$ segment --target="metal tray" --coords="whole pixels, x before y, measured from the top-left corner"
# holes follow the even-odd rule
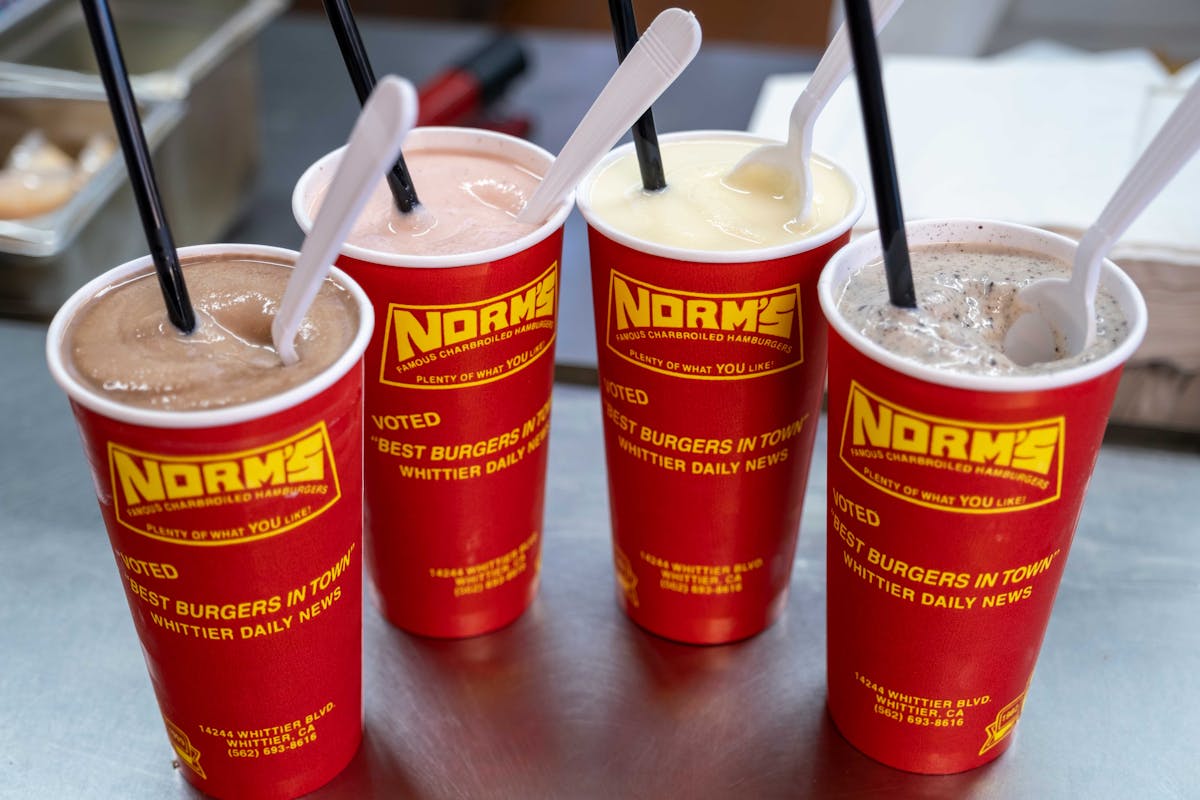
[[[0,314],[39,317],[50,315],[72,290],[105,269],[133,258],[146,250],[123,161],[119,153],[96,172],[65,205],[41,216],[18,220],[0,220]],[[52,95],[43,93],[30,94],[27,87],[0,83],[0,153],[6,153],[28,129],[40,129],[57,146],[73,157],[93,133],[106,133],[115,144],[116,136],[104,92],[61,88]],[[142,103],[139,109],[147,141],[156,160],[178,127],[183,110],[179,102]]]
[[[134,90],[138,98],[169,223],[178,246],[219,240],[244,208],[259,161],[257,33],[287,6],[286,0],[113,0],[111,5]],[[0,221],[0,315],[48,318],[75,288],[106,269],[147,252],[121,158],[114,158],[66,206],[38,218]],[[50,140],[71,153],[92,130],[113,130],[81,12],[75,0],[26,0],[0,15],[0,152],[6,153],[20,133],[11,133],[25,121],[43,129]]]

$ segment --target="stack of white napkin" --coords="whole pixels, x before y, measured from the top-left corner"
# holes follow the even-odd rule
[[[905,216],[910,219],[953,216],[1005,219],[1077,235],[1090,225],[1188,86],[1200,77],[1200,62],[1171,75],[1152,54],[1141,50],[1090,54],[1050,44],[1033,44],[985,60],[885,55],[884,80]],[[1200,431],[1200,157],[1186,167],[1124,236],[1112,255],[1140,285],[1150,307],[1150,331],[1130,367],[1113,416],[1120,421]],[[870,194],[870,178],[854,77],[840,88],[816,125],[814,149],[846,166]],[[753,133],[785,139],[790,108],[809,75],[774,75],[765,83],[749,127]],[[856,233],[874,229],[876,221],[871,197]]]

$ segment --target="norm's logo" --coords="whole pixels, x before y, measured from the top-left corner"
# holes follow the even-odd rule
[[[797,284],[751,293],[698,293],[655,286],[613,271],[610,276],[608,307],[607,347],[623,358],[647,369],[685,377],[716,380],[745,378],[774,373],[803,362],[800,292]]]
[[[934,416],[899,406],[852,381],[841,435],[840,458],[853,472],[882,491],[918,505],[965,513],[997,513],[1032,508],[1057,500],[1061,493],[1065,428],[1064,417],[1016,423],[995,424]]]
[[[558,293],[558,261],[534,280],[512,291],[472,303],[438,306],[391,303],[387,311],[380,379],[381,383],[414,388],[445,388],[486,383],[527,366],[547,351],[554,340]]]
[[[340,499],[340,489],[328,431],[323,422],[290,437],[258,448],[228,454],[184,456],[147,453],[109,441],[108,456],[115,514],[122,525],[151,538],[187,544],[222,544],[255,540],[282,533],[315,518]]]

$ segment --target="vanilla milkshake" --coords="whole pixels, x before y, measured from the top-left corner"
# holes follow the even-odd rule
[[[824,264],[846,240],[863,207],[863,193],[845,171],[820,157],[813,159],[815,203],[806,216],[770,172],[760,172],[733,186],[728,177],[735,164],[754,149],[773,142],[738,132],[698,131],[660,137],[667,187],[659,192],[644,192],[631,145],[612,151],[578,187],[580,209],[587,220],[618,601],[631,620],[661,636],[691,643],[725,643],[759,633],[777,617],[786,599],[824,383],[826,330],[817,307],[816,282]]]
[[[664,139],[662,149],[667,188],[658,192],[644,191],[636,158],[632,155],[603,164],[589,181],[588,202],[593,214],[618,231],[641,240],[665,246],[704,251],[742,251],[783,245],[819,235],[839,223],[850,213],[856,200],[854,187],[834,165],[817,155],[811,160],[814,194],[811,213],[802,217],[794,199],[779,188],[778,176],[767,170],[754,170],[736,185],[727,179],[734,165],[763,142],[753,140],[695,134],[685,139]]]

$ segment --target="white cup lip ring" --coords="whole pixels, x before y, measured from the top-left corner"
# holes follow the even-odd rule
[[[849,324],[837,311],[836,295],[851,272],[881,257],[882,247],[877,233],[873,231],[857,238],[838,251],[826,265],[818,281],[818,295],[824,316],[832,328],[854,348],[871,359],[895,371],[929,383],[955,388],[1000,393],[1041,392],[1084,383],[1110,372],[1128,362],[1144,338],[1147,325],[1147,310],[1144,299],[1132,279],[1111,260],[1104,259],[1100,284],[1114,294],[1129,324],[1128,334],[1113,350],[1092,361],[1062,370],[1030,375],[982,375],[942,370],[899,356],[866,338]],[[983,218],[960,217],[911,220],[905,223],[909,245],[963,242],[983,243],[990,240],[981,231],[1002,236],[1015,236],[1012,247],[1042,251],[1069,262],[1078,242],[1063,235],[1026,225]],[[945,238],[931,238],[938,228],[946,232]]]
[[[633,250],[678,261],[705,264],[751,263],[775,260],[818,249],[850,231],[865,209],[866,195],[858,181],[841,164],[819,153],[813,153],[813,157],[832,167],[854,192],[854,200],[848,213],[834,225],[814,235],[783,244],[764,247],[733,250],[708,250],[669,246],[635,237],[614,228],[596,214],[590,203],[590,194],[593,183],[603,170],[613,162],[632,152],[634,145],[630,141],[609,152],[580,182],[576,190],[576,203],[587,224],[606,237]],[[755,143],[759,145],[779,145],[779,141],[743,131],[723,130],[690,130],[659,135],[659,141],[664,143],[704,139],[724,139]]]
[[[348,348],[326,369],[309,379],[278,394],[246,403],[218,408],[182,411],[140,408],[117,402],[96,391],[79,380],[66,364],[64,337],[72,320],[79,309],[104,289],[135,276],[153,273],[153,259],[148,254],[120,265],[96,277],[78,290],[63,304],[51,322],[46,338],[46,357],[52,377],[71,399],[96,414],[125,423],[145,427],[172,429],[214,428],[245,423],[272,415],[296,406],[318,395],[342,379],[361,358],[370,340],[374,325],[374,311],[369,299],[360,286],[341,270],[332,266],[329,276],[350,294],[355,302],[359,318],[358,328]],[[253,244],[218,243],[178,248],[179,257],[244,255],[295,264],[298,253],[284,248]]]
[[[339,250],[341,254],[359,261],[380,265],[413,268],[452,268],[496,262],[529,249],[546,239],[563,226],[574,205],[574,192],[570,192],[547,220],[516,240],[488,249],[439,256],[397,254],[344,243]],[[523,153],[527,158],[543,160],[542,169],[548,169],[554,158],[548,151],[526,140],[495,131],[445,126],[428,126],[413,129],[406,138],[404,147],[418,149],[428,140],[444,144],[448,142],[460,147],[486,140],[510,153]],[[312,182],[341,156],[344,146],[325,154],[307,167],[294,186],[291,200],[293,217],[300,228],[307,236],[314,220],[307,207],[307,198]]]

